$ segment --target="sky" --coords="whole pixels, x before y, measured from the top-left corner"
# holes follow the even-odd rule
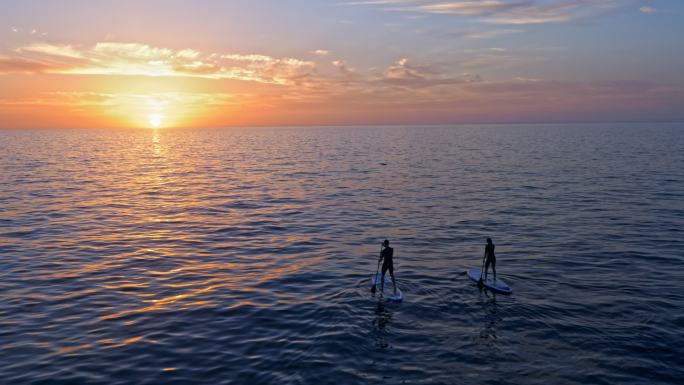
[[[1,0],[0,5],[0,128],[192,127],[314,125],[423,124],[563,122],[684,121],[684,1],[676,0],[239,0]]]

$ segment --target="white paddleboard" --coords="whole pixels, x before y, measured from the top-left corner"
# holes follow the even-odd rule
[[[384,297],[387,301],[396,302],[402,302],[404,298],[403,293],[397,285],[397,293],[398,294],[394,295],[393,290],[393,286],[391,278],[389,274],[385,274],[385,280],[384,289],[388,295],[384,295]],[[378,291],[380,290],[381,273],[377,273],[372,281],[375,284]]]
[[[487,288],[497,293],[510,294],[512,293],[512,289],[503,281],[500,278],[494,281],[492,273],[489,273],[486,282],[483,278],[483,285]],[[477,283],[481,276],[481,270],[476,268],[472,268],[467,270],[467,274],[470,279]]]

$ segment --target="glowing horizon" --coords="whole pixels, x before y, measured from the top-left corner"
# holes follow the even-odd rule
[[[684,120],[684,49],[677,41],[684,5],[673,0],[524,1],[470,1],[394,0],[380,1],[314,0],[237,2],[127,1],[93,3],[81,0],[26,2],[10,0],[0,6],[0,128],[47,127],[183,127],[251,125],[410,124],[501,122],[662,121]]]

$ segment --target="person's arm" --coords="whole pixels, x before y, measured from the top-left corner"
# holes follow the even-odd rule
[[[378,262],[379,260],[379,262],[383,260],[384,256],[383,254],[384,248],[382,248],[380,254]]]
[[[483,264],[485,260],[486,259],[488,250],[487,251],[487,247],[486,245],[483,257],[483,262],[482,260]]]

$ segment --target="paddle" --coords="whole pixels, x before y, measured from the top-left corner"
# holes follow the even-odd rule
[[[370,292],[374,294],[376,291],[377,281],[376,283],[376,278],[378,274],[380,265],[380,261],[379,259],[377,266],[376,272],[374,276],[373,277],[373,285]],[[381,246],[381,253],[382,251],[382,244]]]

